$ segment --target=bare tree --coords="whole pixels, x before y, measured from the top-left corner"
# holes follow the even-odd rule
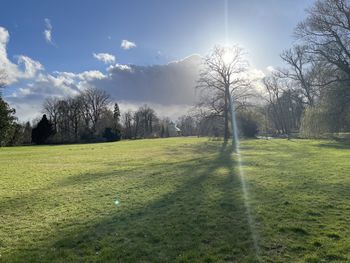
[[[140,113],[136,111],[135,113],[134,111],[133,118],[133,134],[134,132],[133,136],[135,139],[138,138],[139,131],[141,119]]]
[[[131,139],[132,137],[132,124],[133,116],[131,111],[126,111],[122,116],[123,123],[124,127],[123,135],[125,139]]]
[[[216,46],[213,50],[204,60],[203,70],[201,71],[197,86],[202,92],[201,102],[199,103],[199,107],[205,108],[209,116],[223,117],[224,121],[224,139],[228,141],[229,135],[230,101],[230,96],[234,102],[235,108],[239,105],[250,95],[249,90],[250,83],[244,75],[247,69],[248,64],[244,59],[244,54],[242,49],[236,46],[230,47],[231,48]]]
[[[274,125],[274,129],[279,133],[285,134],[289,134],[292,130],[296,130],[299,128],[301,115],[304,108],[303,106],[302,99],[299,92],[291,89],[288,80],[280,76],[279,72],[275,72],[268,76],[263,79],[263,82],[266,92],[265,100],[267,101],[266,110],[269,119],[271,119]]]
[[[90,89],[83,92],[79,96],[69,97],[64,99],[55,97],[47,98],[44,103],[43,108],[44,112],[53,124],[55,131],[55,135],[52,139],[57,143],[77,141],[81,140],[85,141],[90,140],[101,139],[106,128],[110,128],[114,127],[114,122],[113,113],[109,107],[109,95],[103,91],[94,89]]]
[[[68,112],[68,117],[71,124],[72,132],[73,132],[74,140],[77,141],[78,139],[80,125],[82,117],[81,115],[81,111],[82,103],[78,96],[74,98],[69,98],[67,101],[69,111]]]
[[[294,46],[292,49],[286,50],[281,54],[281,58],[290,66],[289,70],[281,70],[280,73],[284,76],[292,80],[294,85],[303,95],[305,99],[305,103],[310,106],[313,106],[316,98],[319,94],[319,86],[315,84],[317,71],[313,69],[315,69],[315,63],[311,56],[307,52],[307,46]]]
[[[61,101],[60,99],[57,105],[58,109],[58,117],[57,119],[59,130],[56,132],[60,132],[59,133],[62,138],[61,140],[64,141],[70,141],[71,137],[71,128],[69,116],[69,107],[68,100],[66,100],[62,99]]]
[[[59,99],[56,97],[50,97],[45,100],[43,105],[44,113],[46,113],[48,116],[53,125],[54,131],[57,131],[58,120],[59,114]]]
[[[188,115],[183,115],[178,118],[177,125],[180,129],[183,136],[193,136],[197,134],[196,120],[192,116]]]
[[[348,79],[350,76],[350,40],[349,36],[350,32],[350,6],[348,0],[317,0],[313,6],[307,10],[308,15],[306,19],[297,26],[296,31],[296,35],[298,39],[305,42],[308,47],[308,51],[329,63],[347,74]]]
[[[267,108],[268,106],[268,112],[272,110],[272,116],[273,116],[272,120],[274,124],[275,128],[283,133],[286,133],[285,124],[283,118],[282,118],[280,113],[281,109],[280,100],[280,95],[281,97],[283,91],[278,76],[277,76],[273,74],[272,75],[263,79],[263,83],[267,93],[267,95],[266,99],[268,103]]]
[[[322,82],[327,84],[327,88],[320,90],[320,102],[316,106],[323,109],[309,109],[309,116],[317,115],[317,110],[321,110],[337,112],[331,119],[337,118],[339,120],[336,126],[340,127],[344,126],[345,119],[339,119],[339,115],[344,117],[349,106],[350,96],[348,89],[350,81],[350,0],[317,0],[312,7],[307,10],[308,15],[306,19],[297,26],[296,31],[296,35],[299,41],[303,42],[307,47],[308,52],[312,55],[314,60],[323,63],[322,67],[318,67],[315,71],[327,70],[317,75],[321,78]]]
[[[281,57],[290,67],[287,69],[280,69],[279,72],[280,77],[285,77],[292,81],[291,86],[292,89],[303,96],[304,102],[307,106],[314,106],[324,89],[328,88],[331,83],[339,81],[338,75],[334,67],[330,66],[330,64],[319,58],[319,56],[309,52],[307,45],[297,45],[292,48],[282,52]]]
[[[101,114],[105,111],[110,102],[110,95],[105,92],[105,91],[93,88],[89,88],[83,92],[81,97],[82,101],[84,115],[86,120],[90,124],[92,133],[96,133],[96,127],[97,123],[100,118]]]
[[[66,99],[60,99],[56,97],[50,97],[45,100],[43,107],[44,111],[48,116],[53,125],[54,131],[58,133],[62,141],[66,141],[74,139],[77,142],[79,134],[79,129],[81,125],[82,117],[82,106],[83,106],[81,98],[79,96]]]
[[[138,131],[139,133],[139,137],[143,137],[143,138],[152,136],[153,133],[156,129],[156,127],[158,123],[158,119],[153,109],[146,105],[145,105],[141,107],[135,113],[138,117],[139,123],[139,127]]]

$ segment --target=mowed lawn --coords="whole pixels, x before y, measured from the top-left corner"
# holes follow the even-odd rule
[[[0,262],[350,262],[350,144],[330,141],[289,140],[246,140],[241,143],[241,163],[221,141],[211,141],[206,138],[172,138],[109,143],[77,145],[0,148]],[[245,182],[247,194],[243,193],[242,178]]]

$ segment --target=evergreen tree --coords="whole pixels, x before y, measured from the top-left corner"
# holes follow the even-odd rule
[[[164,138],[165,134],[165,131],[163,123],[161,126],[160,135],[161,138]]]
[[[6,145],[8,142],[9,137],[12,129],[12,127],[15,123],[15,116],[14,118],[15,110],[11,108],[10,107],[0,96],[0,146],[2,145]]]
[[[46,143],[48,138],[52,135],[53,135],[54,131],[52,123],[47,119],[46,114],[44,114],[42,118],[35,128],[32,131],[32,142],[36,143],[37,144],[42,144]]]
[[[114,108],[113,117],[117,125],[118,124],[119,124],[121,113],[120,115],[120,110],[118,105],[119,104],[115,103]]]
[[[114,106],[113,116],[114,122],[114,128],[115,140],[119,141],[121,137],[121,126],[119,122],[120,122],[120,117],[121,115],[119,107],[117,103],[115,103]]]
[[[170,137],[170,135],[168,125],[167,125],[165,129],[165,137]]]
[[[21,124],[15,123],[14,122],[11,126],[11,130],[8,137],[7,144],[8,145],[12,146],[24,144],[23,143],[24,128]]]

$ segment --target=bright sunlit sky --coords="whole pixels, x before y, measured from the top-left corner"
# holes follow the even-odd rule
[[[17,107],[19,116],[28,120],[40,108],[43,97],[51,95],[64,96],[73,94],[84,85],[100,85],[112,94],[113,98],[131,107],[141,103],[152,103],[161,107],[172,107],[169,114],[176,110],[176,105],[190,105],[190,100],[181,101],[181,95],[174,101],[161,101],[166,94],[155,99],[140,90],[145,79],[152,86],[166,86],[167,79],[163,76],[159,84],[154,78],[159,79],[154,70],[166,71],[163,75],[170,75],[173,69],[151,66],[155,65],[165,65],[171,61],[177,61],[178,68],[188,60],[194,60],[193,56],[182,61],[193,54],[205,55],[216,44],[225,44],[225,0],[160,0],[136,1],[58,0],[38,1],[1,0],[0,33],[0,62],[15,73],[10,73],[13,78],[5,94],[11,104]],[[291,46],[293,39],[293,31],[298,22],[305,17],[304,9],[312,4],[313,0],[227,0],[228,30],[230,43],[239,45],[246,49],[251,66],[258,70],[265,71],[268,66],[282,66],[279,55],[282,50]],[[138,65],[133,73],[152,74],[133,83],[130,79],[138,78],[120,71],[127,71],[127,64]],[[139,88],[130,88],[126,91],[118,86],[135,85]],[[183,84],[171,80],[172,86],[164,89],[170,89]],[[127,40],[126,45],[121,47],[122,40]],[[182,70],[176,68],[177,75]],[[177,93],[186,92],[180,89]]]

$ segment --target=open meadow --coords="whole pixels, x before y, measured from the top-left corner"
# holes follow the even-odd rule
[[[275,139],[271,140],[246,140],[241,143],[241,160],[219,141],[193,137],[130,141],[96,144],[53,146],[37,146],[0,148],[0,262],[213,262],[350,262],[350,144],[332,141],[294,140]]]

